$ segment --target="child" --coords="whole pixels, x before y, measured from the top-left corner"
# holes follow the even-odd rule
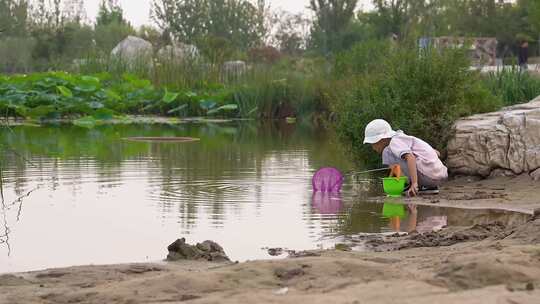
[[[381,119],[377,119],[369,123],[366,127],[364,144],[371,144],[374,150],[382,155],[383,164],[389,166],[399,164],[403,172],[409,179],[409,188],[407,192],[408,196],[416,196],[421,189],[437,189],[448,177],[447,169],[439,159],[440,153],[434,149],[426,142],[418,138],[407,135],[400,131],[397,132],[392,129],[389,123]]]

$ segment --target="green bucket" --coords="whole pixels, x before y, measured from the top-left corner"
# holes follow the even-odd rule
[[[394,177],[383,178],[383,188],[385,193],[390,197],[401,197],[408,179],[406,176],[403,176],[398,179]]]

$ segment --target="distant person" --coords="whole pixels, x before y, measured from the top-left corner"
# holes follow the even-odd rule
[[[377,152],[382,155],[383,164],[389,166],[396,165],[400,165],[403,173],[409,178],[409,187],[406,193],[410,196],[416,196],[421,191],[428,193],[438,193],[438,187],[448,179],[448,171],[440,159],[440,153],[424,141],[418,138],[404,134],[402,131],[393,131],[389,123],[381,119],[378,119],[371,122],[366,126],[364,144],[371,144],[373,149]]]
[[[528,41],[523,41],[520,46],[519,51],[518,57],[518,61],[520,68],[522,71],[526,71],[528,68],[528,48],[529,44]]]

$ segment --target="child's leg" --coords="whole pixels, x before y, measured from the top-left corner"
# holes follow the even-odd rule
[[[446,181],[444,180],[434,180],[424,175],[422,172],[418,171],[418,175],[419,185],[421,187],[435,188],[440,186]]]

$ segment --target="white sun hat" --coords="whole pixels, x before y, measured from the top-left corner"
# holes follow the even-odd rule
[[[393,130],[389,123],[384,120],[380,119],[376,119],[371,122],[366,126],[365,131],[365,135],[364,144],[374,144],[378,142],[383,139],[390,138],[394,137],[397,133],[397,132]]]

